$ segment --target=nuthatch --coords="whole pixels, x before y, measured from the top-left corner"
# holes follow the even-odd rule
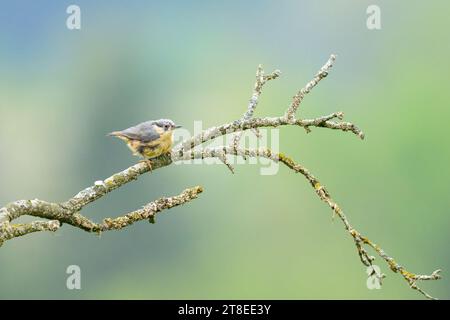
[[[161,119],[159,120],[153,120],[147,121],[121,131],[114,131],[108,135],[117,137],[125,141],[133,153],[134,155],[141,156],[151,169],[151,164],[149,160],[171,151],[173,140],[172,134],[174,129],[182,127],[176,125],[171,119]]]

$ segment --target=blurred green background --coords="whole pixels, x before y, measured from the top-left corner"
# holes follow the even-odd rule
[[[210,126],[237,119],[244,112],[253,86],[256,67],[261,62],[268,72],[279,67],[283,76],[265,87],[256,115],[273,117],[284,112],[294,93],[310,79],[333,52],[339,57],[329,77],[309,94],[301,106],[300,117],[314,117],[341,110],[367,133],[364,142],[348,133],[315,128],[308,136],[301,128],[281,128],[281,149],[311,170],[327,187],[355,227],[378,243],[410,271],[427,274],[438,268],[444,269],[444,280],[421,285],[439,298],[450,298],[449,207],[450,150],[448,121],[450,114],[448,16],[450,2],[370,1],[137,1],[1,1],[0,18],[0,204],[29,197],[62,202],[85,187],[137,162],[120,141],[105,137],[105,133],[150,119],[169,118],[191,130],[195,120]],[[177,194],[186,187],[201,184],[206,190],[197,200],[159,215],[155,226],[142,222],[122,231],[105,233],[100,237],[66,226],[56,233],[34,234],[7,242],[0,250],[0,298],[74,298],[203,299],[207,298],[342,299],[423,299],[418,293],[410,289],[400,275],[393,274],[379,258],[375,261],[387,275],[382,290],[367,290],[365,269],[352,242],[339,220],[332,221],[330,208],[320,201],[304,179],[281,167],[277,175],[261,176],[256,165],[239,165],[234,176],[223,166],[178,165],[158,170],[108,195],[82,212],[97,221],[135,209],[160,196]],[[81,7],[81,30],[71,31],[66,28],[66,6],[75,3]],[[81,266],[82,290],[66,290],[67,265]],[[382,30],[368,30],[366,9],[369,4],[380,5]]]

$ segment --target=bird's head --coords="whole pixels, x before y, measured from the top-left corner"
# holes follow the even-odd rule
[[[180,126],[175,124],[172,120],[168,119],[162,119],[154,121],[154,125],[155,125],[161,128],[165,131],[171,131],[175,129],[182,127]]]

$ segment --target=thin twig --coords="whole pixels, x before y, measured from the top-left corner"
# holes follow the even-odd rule
[[[326,63],[317,73],[311,81],[306,84],[303,88],[299,90],[297,94],[293,97],[293,101],[287,110],[285,114],[285,118],[289,120],[293,120],[295,118],[295,114],[300,104],[304,98],[321,80],[327,76],[329,71],[333,65],[335,61],[336,57],[335,55],[331,55],[329,59]]]
[[[264,84],[269,81],[275,79],[279,77],[281,73],[278,69],[274,71],[268,75],[265,75],[263,70],[262,65],[259,65],[257,69],[256,75],[256,79],[252,96],[248,104],[247,110],[244,114],[241,120],[248,120],[252,118],[255,110],[259,101],[259,98],[261,94]],[[242,131],[235,134],[232,144],[236,149],[242,136]],[[252,128],[258,138],[260,136],[258,128]]]

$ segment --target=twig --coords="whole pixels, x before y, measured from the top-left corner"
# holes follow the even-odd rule
[[[293,120],[295,118],[295,114],[300,104],[304,98],[321,80],[327,76],[329,71],[333,65],[335,61],[336,57],[335,55],[331,55],[329,59],[326,63],[318,72],[311,81],[306,84],[304,88],[303,88],[293,97],[293,101],[288,109],[285,114],[285,118],[289,120]]]
[[[264,84],[269,81],[277,78],[280,76],[281,72],[278,70],[273,71],[270,75],[264,75],[264,70],[262,69],[262,65],[259,65],[257,69],[256,76],[256,80],[252,96],[248,104],[247,110],[243,116],[241,120],[248,120],[252,118],[255,110],[259,101],[259,98],[261,94]],[[232,145],[237,148],[243,132],[238,132],[234,137]],[[253,128],[257,137],[261,136],[257,128]]]
[[[132,212],[120,217],[104,219],[103,223],[97,225],[98,230],[92,230],[101,232],[111,230],[119,230],[132,224],[135,222],[143,220],[149,220],[149,222],[154,223],[155,215],[160,212],[188,202],[198,197],[199,194],[203,192],[203,187],[197,186],[185,190],[179,195],[166,198],[161,198],[146,205],[141,209]]]

